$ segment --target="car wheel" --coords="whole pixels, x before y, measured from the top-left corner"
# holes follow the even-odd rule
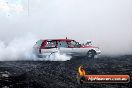
[[[94,59],[95,55],[96,55],[96,51],[92,50],[89,50],[87,53],[87,58]]]

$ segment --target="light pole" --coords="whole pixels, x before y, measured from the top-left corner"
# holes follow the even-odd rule
[[[29,15],[29,0],[28,1],[28,17]]]

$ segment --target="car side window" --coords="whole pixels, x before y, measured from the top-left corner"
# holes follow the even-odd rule
[[[69,47],[75,47],[76,43],[77,42],[72,41],[68,43],[69,45]]]
[[[47,41],[45,48],[55,48],[56,46],[56,42],[54,41]]]
[[[79,48],[78,47],[80,46],[79,42],[73,41],[69,42],[68,43],[69,47]]]
[[[58,48],[62,47],[67,48],[68,46],[67,42],[65,41],[59,41],[58,44]]]

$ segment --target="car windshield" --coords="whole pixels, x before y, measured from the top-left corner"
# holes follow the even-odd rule
[[[93,44],[92,43],[91,41],[87,41],[85,45],[89,46]]]

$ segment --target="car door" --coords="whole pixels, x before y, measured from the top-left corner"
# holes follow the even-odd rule
[[[70,45],[73,47],[72,52],[74,55],[74,56],[85,55],[86,55],[87,49],[81,46],[78,42],[74,41],[73,42],[72,40]]]
[[[83,55],[83,56],[87,54],[88,50],[87,48],[81,47],[75,47],[74,46],[73,51],[76,55],[76,56]]]
[[[45,46],[41,49],[41,53],[44,54],[49,53],[49,54],[57,52],[58,50],[56,46],[56,42],[54,41],[46,41],[46,42]]]
[[[58,41],[58,49],[60,52],[60,53],[64,54],[68,54],[68,55],[72,53],[72,49],[74,48],[69,48],[67,42],[65,41]]]

